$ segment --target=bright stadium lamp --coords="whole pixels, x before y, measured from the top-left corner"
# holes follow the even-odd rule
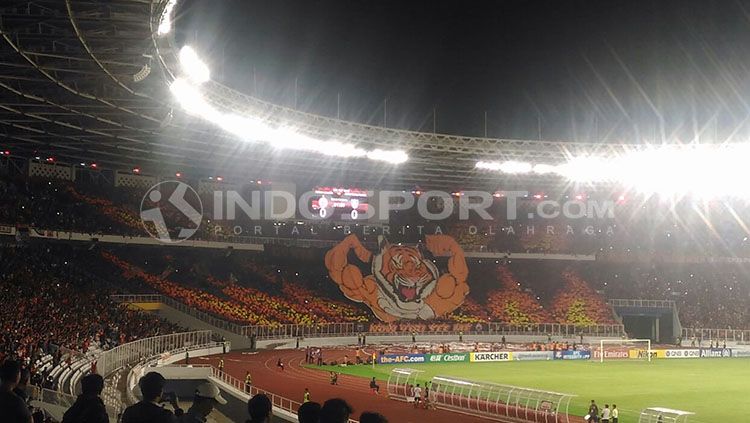
[[[490,162],[480,161],[476,163],[475,167],[478,169],[490,170],[494,170],[495,171],[500,170],[500,163],[494,162]]]
[[[500,172],[511,174],[528,173],[532,171],[533,167],[530,163],[514,161],[507,161],[502,163],[496,162],[488,162],[480,161],[476,163],[475,167],[479,169],[502,171]]]
[[[177,78],[170,86],[170,90],[183,108],[191,114],[200,116],[212,121],[218,121],[221,117],[220,113],[207,103],[199,89],[191,85],[184,78]]]
[[[353,144],[346,143],[336,140],[319,140],[298,132],[292,128],[274,128],[255,118],[223,113],[210,104],[203,95],[198,87],[191,84],[187,78],[177,78],[170,86],[170,90],[183,108],[191,115],[199,116],[217,125],[226,131],[247,141],[257,141],[264,142],[275,148],[314,152],[325,155],[344,158],[365,157],[375,161],[381,161],[393,164],[399,164],[408,160],[408,155],[400,150],[386,150],[376,149],[368,151]]]
[[[172,20],[171,18],[172,12],[176,4],[176,0],[170,0],[165,7],[164,11],[163,11],[157,31],[159,35],[164,35],[170,33],[172,29]]]
[[[512,174],[516,174],[527,173],[531,172],[533,168],[530,163],[514,161],[507,161],[502,163],[499,168],[502,172]]]
[[[533,166],[533,172],[539,174],[543,174],[556,173],[558,170],[557,166],[546,164],[538,164]]]
[[[408,161],[408,156],[404,151],[398,150],[388,151],[376,149],[367,153],[367,157],[372,160],[383,161],[392,164],[398,164]]]
[[[189,46],[183,46],[179,54],[180,64],[183,71],[189,78],[192,81],[199,84],[206,82],[210,79],[210,72],[208,67],[199,57],[193,48]]]

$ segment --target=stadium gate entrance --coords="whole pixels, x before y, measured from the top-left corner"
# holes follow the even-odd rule
[[[637,338],[650,339],[655,342],[673,342],[680,336],[681,328],[674,301],[666,300],[646,300],[612,299],[607,301],[615,313],[621,320],[626,332],[630,338]]]

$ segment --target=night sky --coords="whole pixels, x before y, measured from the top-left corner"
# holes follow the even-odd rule
[[[439,1],[187,0],[177,4],[178,37],[195,46],[212,68],[213,78],[246,93],[288,106],[294,105],[294,81],[298,81],[298,109],[336,117],[337,92],[341,94],[341,118],[383,125],[383,100],[387,98],[388,126],[432,132],[434,107],[437,113],[437,132],[483,136],[485,110],[488,117],[487,132],[489,137],[538,139],[560,140],[610,142],[686,142],[747,141],[750,135],[750,3],[730,1],[569,1]]]

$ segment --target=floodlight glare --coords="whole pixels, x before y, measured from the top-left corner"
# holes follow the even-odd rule
[[[179,54],[180,64],[183,71],[193,82],[200,84],[206,82],[210,79],[210,72],[208,67],[199,57],[193,48],[189,46],[183,46]]]
[[[172,21],[171,16],[177,0],[170,0],[165,7],[160,22],[158,29],[158,35],[164,35],[170,33],[172,29]]]

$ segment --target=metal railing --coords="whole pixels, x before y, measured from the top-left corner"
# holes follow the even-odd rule
[[[607,302],[609,305],[619,307],[637,307],[660,308],[675,308],[675,302],[672,300],[655,300],[633,299],[609,299]]]
[[[379,323],[329,323],[313,324],[239,325],[202,312],[169,297],[157,294],[141,294],[139,295],[113,295],[112,300],[123,303],[144,302],[161,302],[214,326],[245,337],[255,336],[255,340],[331,337],[356,336],[357,334],[376,335],[402,335],[416,332],[422,335],[458,335],[459,333],[481,335],[521,335],[570,337],[582,335],[587,336],[618,337],[624,334],[623,324],[601,325],[570,325],[554,323],[520,324],[496,323],[472,323],[415,322],[387,324]]]
[[[694,338],[700,341],[725,341],[741,343],[746,343],[750,342],[750,330],[728,329],[687,328],[682,328],[682,339],[683,345]]]
[[[243,381],[232,376],[210,365],[200,365],[200,367],[206,366],[211,368],[211,377],[223,383],[248,396],[248,398],[258,394],[264,394],[270,399],[273,406],[274,407],[296,415],[298,410],[302,403],[290,399],[252,386],[248,389]],[[357,420],[349,419],[348,423],[359,423]]]
[[[215,348],[224,345],[228,345],[228,342],[211,342],[189,345],[166,351],[162,351],[149,356],[144,357],[137,362],[133,363],[131,368],[127,375],[126,386],[126,395],[129,401],[133,403],[137,402],[137,398],[134,395],[131,388],[137,384],[139,377],[143,375],[138,373],[144,368],[154,366],[159,364],[160,360],[166,359],[172,357],[184,357],[182,355],[191,351]],[[191,364],[190,367],[211,367],[207,364]]]
[[[167,352],[196,345],[208,344],[212,342],[212,332],[208,330],[200,331],[186,332],[157,336],[143,339],[124,344],[104,352],[97,357],[97,369],[99,373],[105,377],[117,370],[131,364],[136,363],[146,358],[161,354]]]
[[[270,326],[249,326],[243,327],[243,335],[248,336],[255,334],[257,340],[276,339],[349,336],[355,336],[360,333],[368,335],[404,335],[416,332],[421,335],[457,335],[461,333],[479,335],[510,335],[557,336],[571,337],[580,335],[589,336],[620,336],[625,334],[623,324],[599,325],[570,325],[554,323],[524,324],[490,323],[469,324],[465,323],[446,323],[414,322],[410,323],[382,324],[378,323],[367,324],[361,323],[336,323],[312,325],[302,325],[290,324]]]
[[[76,396],[57,391],[31,385],[28,389],[31,400],[35,400],[47,404],[55,405],[67,409],[71,407],[75,402],[77,398]],[[105,408],[108,416],[117,422],[121,409],[105,403]]]

